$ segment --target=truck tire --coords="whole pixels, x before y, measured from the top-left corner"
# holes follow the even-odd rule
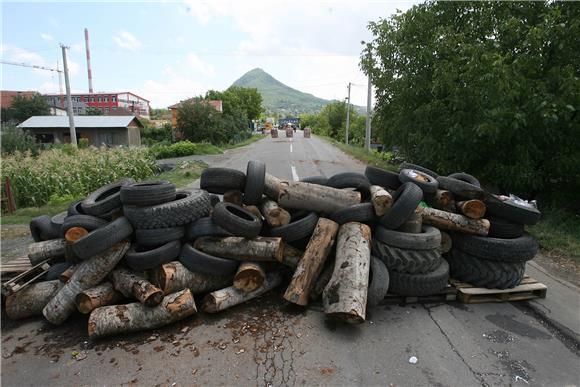
[[[370,268],[370,276],[367,297],[367,305],[371,307],[378,306],[387,294],[389,287],[389,273],[384,263],[379,259],[371,255]]]
[[[390,246],[404,249],[417,250],[430,250],[439,248],[441,244],[441,233],[438,228],[426,225],[422,226],[422,232],[418,234],[404,232],[386,229],[378,224],[373,233],[373,238]]]
[[[452,277],[475,286],[496,289],[503,289],[512,288],[520,283],[524,275],[525,267],[525,262],[505,262],[482,259],[454,248],[448,255],[449,263]]]
[[[506,262],[525,262],[534,258],[538,251],[539,247],[537,240],[531,235],[526,233],[518,238],[508,239],[478,236],[458,233],[452,234],[454,247],[464,252],[478,257],[482,259]]]
[[[489,237],[510,239],[513,238],[518,238],[524,234],[524,225],[520,223],[515,223],[498,217],[492,216],[487,217],[490,223],[490,227],[488,235]]]
[[[412,274],[429,272],[440,265],[441,255],[438,249],[424,250],[413,250],[405,249],[389,246],[377,240],[373,240],[372,245],[373,254],[382,260],[390,271],[396,271],[400,273],[407,273]]]
[[[449,265],[445,259],[441,259],[439,266],[433,271],[422,274],[409,274],[399,273],[395,271],[390,271],[390,277],[389,292],[404,296],[423,296],[435,294],[445,289],[448,283],[449,277]]]

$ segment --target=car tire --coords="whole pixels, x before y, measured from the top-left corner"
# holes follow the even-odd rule
[[[421,171],[410,169],[402,169],[399,173],[399,178],[402,183],[410,182],[415,184],[420,187],[425,194],[432,194],[436,193],[439,184],[437,179]]]
[[[75,254],[79,259],[84,260],[88,259],[110,248],[117,243],[129,238],[133,233],[133,228],[126,217],[120,217],[104,226],[93,231],[73,243],[73,250]]]
[[[382,260],[390,271],[396,271],[400,273],[406,273],[413,274],[429,272],[435,269],[440,263],[441,255],[438,249],[424,250],[417,250],[403,249],[387,245],[375,239],[372,243],[373,254]]]
[[[399,172],[403,169],[413,169],[427,174],[437,179],[440,175],[434,171],[419,165],[414,164],[405,162],[404,162],[400,164],[399,168]]]
[[[200,180],[200,188],[206,190],[211,193],[218,194],[223,194],[228,191],[233,190],[243,191],[244,189],[246,177],[244,173],[240,171],[228,168],[207,168],[202,172]]]
[[[185,226],[177,226],[173,227],[154,229],[139,229],[135,230],[135,238],[139,246],[148,247],[159,246],[164,245],[170,242],[175,241],[180,241],[184,237],[185,233]]]
[[[157,247],[152,249],[141,249],[140,247],[134,246],[128,251],[124,258],[127,265],[132,269],[138,271],[143,271],[155,268],[165,263],[171,262],[179,257],[182,247],[181,242],[177,240],[173,240]]]
[[[188,241],[193,241],[198,238],[204,236],[216,236],[221,237],[232,236],[231,233],[216,225],[213,221],[211,217],[203,217],[194,222],[193,222],[186,226],[186,234],[185,236]]]
[[[84,199],[83,199],[72,202],[68,207],[67,212],[69,216],[78,215],[85,215],[85,213],[83,209],[82,208],[82,203]]]
[[[478,179],[471,175],[463,172],[459,172],[457,173],[453,173],[449,175],[448,176],[448,177],[463,181],[469,183],[478,187],[482,187]]]
[[[266,169],[266,166],[263,162],[255,160],[250,160],[247,165],[246,179],[245,184],[243,200],[246,205],[257,205],[262,198],[264,189],[264,185]]]
[[[524,234],[524,225],[520,223],[515,223],[498,217],[492,216],[487,217],[490,223],[490,227],[488,235],[489,237],[509,239],[518,238]]]
[[[120,187],[120,198],[123,205],[144,206],[150,206],[169,202],[175,200],[176,194],[176,186],[168,181],[161,180],[163,181],[147,181],[134,183]]]
[[[327,186],[329,187],[341,189],[346,188],[352,188],[368,196],[370,193],[370,183],[367,177],[361,173],[345,172],[336,174],[330,177],[327,182]]]
[[[368,179],[371,184],[380,186],[387,189],[393,190],[397,190],[401,186],[401,182],[399,178],[399,174],[391,171],[372,166],[367,166],[365,170],[365,175]]]
[[[449,265],[445,259],[441,259],[439,266],[433,271],[421,274],[411,274],[401,273],[394,271],[390,271],[389,293],[393,293],[403,296],[423,296],[435,294],[445,289],[448,283],[449,277]]]
[[[212,214],[212,219],[215,224],[234,235],[249,238],[253,238],[258,236],[262,227],[262,221],[255,215],[244,208],[228,202],[223,202],[216,205]]]
[[[53,239],[59,238],[61,234],[60,235],[60,230],[55,229],[52,224],[51,217],[47,215],[42,215],[32,219],[29,225],[32,238],[36,242]]]
[[[127,179],[123,179],[103,186],[93,192],[85,198],[81,204],[82,209],[86,214],[100,217],[122,206],[120,195],[121,186],[129,185],[135,181],[129,178]]]
[[[367,297],[367,305],[371,307],[378,306],[387,294],[389,287],[389,273],[384,263],[379,259],[371,255],[370,262],[370,273]]]
[[[109,222],[100,218],[89,215],[73,215],[66,218],[63,223],[61,227],[61,232],[63,236],[70,228],[76,227],[80,227],[85,229],[90,232],[104,226]]]
[[[348,222],[354,222],[367,223],[371,222],[375,219],[376,215],[372,203],[361,203],[346,207],[336,211],[330,215],[330,219],[337,223],[341,225]]]
[[[526,233],[518,238],[508,239],[478,236],[458,233],[454,233],[452,236],[454,247],[464,252],[478,257],[482,259],[507,262],[524,262],[533,259],[537,253],[539,248],[537,240],[531,235]]]
[[[404,183],[395,193],[393,196],[393,205],[389,211],[379,219],[379,223],[384,227],[392,230],[397,229],[410,218],[421,201],[423,197],[423,191],[418,186],[413,183]]]
[[[456,196],[460,198],[471,199],[482,199],[484,196],[484,191],[478,186],[471,184],[467,182],[450,177],[439,176],[437,179],[438,180],[440,189],[447,190],[451,192]]]
[[[179,261],[190,271],[208,275],[219,276],[232,276],[236,272],[239,265],[239,262],[229,259],[213,256],[200,251],[194,248],[191,244],[188,243],[183,246]]]
[[[511,199],[503,201],[491,194],[485,201],[486,207],[486,213],[515,223],[533,225],[537,223],[541,216],[540,211],[535,208],[525,206],[518,204]]]
[[[428,250],[440,248],[441,243],[441,234],[440,230],[434,227],[426,225],[422,226],[422,232],[417,234],[391,230],[385,228],[379,225],[378,224],[373,233],[373,238],[390,246],[403,249],[418,250]]]
[[[286,242],[292,242],[300,240],[304,238],[309,238],[312,234],[315,228],[319,218],[315,212],[311,212],[304,217],[285,225],[272,228],[270,232],[271,236],[276,237],[281,237]]]
[[[54,264],[50,266],[46,273],[44,277],[44,281],[47,281],[58,280],[60,275],[66,270],[70,267],[72,266],[72,262],[60,262]]]
[[[328,178],[324,176],[309,176],[311,177],[307,177],[300,180],[302,182],[326,186],[328,182]]]

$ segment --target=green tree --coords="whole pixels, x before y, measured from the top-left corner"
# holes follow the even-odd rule
[[[87,107],[85,110],[85,115],[90,116],[94,116],[103,115],[103,111],[100,109],[96,107]]]
[[[182,102],[177,110],[177,127],[185,139],[195,142],[209,142],[216,145],[223,144],[229,140],[225,130],[222,124],[222,120],[221,113],[217,112],[211,105],[203,102],[203,99],[192,99]]]
[[[209,90],[206,94],[206,99],[221,100],[223,105],[223,110],[225,114],[230,115],[240,111],[244,112],[249,120],[258,119],[263,109],[261,104],[262,102],[262,98],[259,92],[254,88],[247,88],[235,86],[233,86],[222,92],[213,90]]]
[[[4,117],[2,121],[15,121],[16,123],[20,123],[33,116],[50,115],[50,108],[45,98],[40,93],[36,93],[29,97],[22,95],[17,95],[13,97],[11,107],[7,109],[3,109],[3,115]]]
[[[38,143],[34,137],[22,129],[10,123],[8,124],[2,124],[1,131],[1,146],[3,154],[11,154],[17,151],[23,152],[30,151],[35,154],[38,152]]]
[[[361,56],[361,65],[364,71],[372,76],[377,101],[374,128],[379,131],[386,145],[398,145],[408,159],[444,173],[466,170],[504,191],[533,197],[542,192],[577,192],[580,188],[580,122],[578,114],[580,107],[580,6],[566,2],[429,2],[414,7],[407,11],[368,25],[375,39],[366,45]]]

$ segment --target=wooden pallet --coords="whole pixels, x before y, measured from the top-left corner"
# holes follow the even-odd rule
[[[444,290],[439,293],[431,295],[423,296],[402,296],[394,294],[387,294],[381,302],[381,304],[391,305],[395,304],[400,305],[416,303],[428,303],[447,302],[456,300],[456,296],[457,290],[452,286],[448,286]]]
[[[0,273],[3,275],[7,273],[20,273],[28,270],[32,267],[29,258],[26,256],[22,257],[16,258],[5,263],[0,264]]]
[[[481,303],[504,302],[527,300],[539,298],[545,298],[547,293],[547,286],[528,276],[524,276],[520,284],[512,289],[491,289],[474,287],[473,285],[450,279],[450,283],[457,289],[457,300],[462,303]]]

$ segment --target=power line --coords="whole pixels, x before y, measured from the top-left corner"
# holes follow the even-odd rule
[[[62,70],[51,68],[50,68],[43,66],[30,64],[24,63],[14,62],[1,60],[0,63],[8,65],[9,65],[32,68],[43,70],[58,72],[58,73],[62,72]]]

